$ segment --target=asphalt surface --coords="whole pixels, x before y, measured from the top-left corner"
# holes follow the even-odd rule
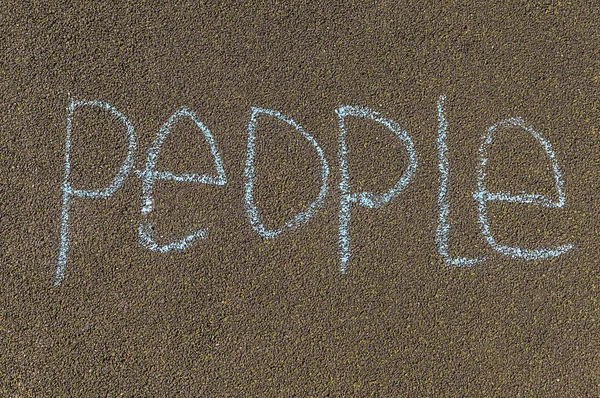
[[[0,264],[0,395],[8,397],[269,397],[273,396],[488,397],[591,397],[600,394],[599,266],[600,134],[598,99],[600,84],[600,8],[596,2],[472,2],[434,1],[296,5],[114,4],[108,2],[51,4],[8,2],[0,6]],[[182,106],[191,109],[212,133],[228,180],[224,186],[156,180],[151,220],[158,244],[166,244],[203,227],[208,235],[185,250],[162,253],[143,248],[138,237],[142,203],[142,182],[132,170],[114,195],[107,198],[71,198],[68,213],[68,251],[63,283],[54,285],[61,242],[66,133],[69,104],[83,100],[108,103],[129,119],[138,139],[133,169],[144,170],[148,151],[162,125]],[[270,239],[262,238],[251,226],[244,203],[247,130],[252,107],[275,110],[297,122],[321,146],[330,170],[325,201],[308,223]],[[475,193],[481,141],[488,127],[510,117],[520,117],[551,143],[564,183],[565,206],[553,209],[516,203],[488,203],[488,216],[494,238],[502,245],[532,249],[572,244],[575,248],[556,258],[531,261],[507,257],[492,248],[481,234]],[[344,105],[366,107],[395,122],[411,137],[419,163],[412,180],[396,197],[376,210],[351,205],[349,229],[351,258],[346,274],[340,274],[339,222],[341,198],[337,108]],[[263,114],[256,127],[254,200],[266,229],[279,229],[318,196],[322,166],[314,148],[290,125]],[[73,113],[69,182],[76,190],[107,188],[128,153],[124,125],[111,113],[87,106]],[[352,192],[383,193],[394,185],[410,164],[405,145],[393,133],[372,119],[347,118],[348,167]],[[500,129],[490,146],[486,185],[489,191],[538,193],[556,198],[551,164],[540,144],[522,129]],[[214,160],[201,130],[188,119],[176,123],[158,155],[157,171],[216,175]],[[436,244],[439,212],[438,99],[444,94],[449,170],[449,256],[487,259],[470,267],[447,266]]]

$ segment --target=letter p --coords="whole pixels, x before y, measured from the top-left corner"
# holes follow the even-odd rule
[[[367,208],[378,208],[400,194],[402,190],[406,187],[412,178],[417,168],[417,157],[412,140],[408,134],[395,122],[384,118],[379,114],[369,109],[349,106],[342,106],[336,110],[339,126],[339,160],[341,175],[340,190],[341,196],[339,226],[339,238],[341,267],[340,272],[345,274],[350,258],[350,246],[349,225],[351,213],[351,204],[356,203]],[[345,120],[347,116],[361,117],[375,121],[385,126],[397,136],[404,144],[408,153],[409,164],[405,172],[393,187],[381,195],[377,195],[371,192],[351,193],[347,158],[346,131]]]
[[[55,275],[55,286],[59,286],[62,283],[67,262],[68,244],[68,231],[69,209],[70,200],[72,196],[84,198],[107,198],[113,195],[120,187],[129,173],[133,164],[136,145],[136,138],[133,126],[126,117],[115,108],[106,102],[98,101],[78,101],[72,100],[67,110],[68,114],[67,121],[65,147],[65,158],[64,177],[62,185],[62,202],[60,236],[60,247],[59,251],[58,264]],[[128,152],[119,170],[109,186],[104,188],[89,190],[83,190],[75,189],[71,186],[70,179],[70,172],[71,168],[70,157],[72,125],[73,116],[76,109],[82,107],[86,106],[99,108],[107,112],[109,112],[124,124],[127,130],[128,146]]]

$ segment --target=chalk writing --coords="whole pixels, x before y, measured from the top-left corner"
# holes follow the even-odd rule
[[[142,218],[138,230],[140,243],[149,250],[163,253],[173,250],[183,250],[190,246],[195,239],[206,239],[208,228],[200,229],[179,240],[159,246],[155,241],[153,228],[148,216],[152,210],[154,201],[152,188],[156,180],[197,183],[210,184],[222,186],[226,184],[226,177],[221,158],[214,139],[209,129],[199,120],[194,112],[186,108],[182,108],[174,113],[160,129],[152,145],[149,149],[146,161],[146,170],[137,173],[142,180]],[[156,164],[158,155],[165,140],[169,135],[173,126],[182,117],[189,117],[203,133],[208,144],[212,155],[214,159],[217,176],[213,176],[193,174],[185,174],[175,175],[170,172],[156,172]]]
[[[561,208],[565,205],[566,199],[562,188],[563,184],[562,177],[555,154],[550,143],[531,127],[527,125],[520,117],[506,119],[489,127],[482,139],[482,143],[479,149],[479,164],[477,172],[477,189],[473,196],[478,203],[479,221],[481,231],[490,246],[498,252],[508,256],[530,260],[536,260],[557,257],[574,248],[571,244],[563,245],[552,248],[541,248],[532,250],[498,244],[495,240],[490,231],[487,215],[487,201],[501,201],[515,203],[533,204],[549,208]],[[522,193],[518,195],[503,192],[495,193],[488,192],[485,187],[486,167],[488,160],[487,151],[492,142],[494,133],[500,128],[519,127],[531,134],[542,147],[552,164],[555,187],[558,196],[557,200],[553,201],[545,195]]]
[[[448,219],[450,212],[450,207],[448,203],[447,194],[450,186],[449,175],[449,162],[447,156],[448,150],[446,140],[448,124],[445,118],[443,104],[444,106],[445,96],[440,96],[437,106],[438,112],[438,132],[437,143],[440,175],[439,180],[438,202],[439,212],[438,225],[436,233],[436,241],[439,253],[447,266],[469,266],[485,260],[485,257],[475,258],[458,257],[452,258],[448,253],[448,236],[451,228]]]
[[[55,276],[55,285],[60,285],[63,280],[67,262],[68,244],[68,213],[71,196],[87,198],[107,198],[113,195],[123,183],[133,166],[136,147],[136,138],[134,128],[127,118],[114,107],[106,102],[98,101],[72,101],[67,110],[67,123],[65,145],[65,162],[62,202],[59,258]],[[148,216],[153,207],[153,185],[156,180],[202,183],[207,184],[226,185],[226,178],[221,158],[211,133],[192,111],[186,108],[182,108],[173,114],[165,124],[161,127],[153,144],[149,149],[145,171],[135,170],[135,174],[142,180],[142,218],[138,230],[141,245],[152,251],[167,252],[171,250],[182,250],[188,247],[194,239],[206,237],[207,229],[201,229],[177,241],[162,245],[158,245],[154,239],[153,229]],[[96,190],[76,190],[71,187],[69,180],[71,166],[70,159],[70,154],[72,127],[72,121],[75,109],[84,106],[92,106],[110,112],[126,126],[129,142],[128,153],[121,167],[109,187]],[[168,137],[173,126],[183,115],[189,117],[203,133],[214,158],[217,176],[190,174],[175,175],[170,172],[159,172],[155,171],[157,158],[164,140]]]
[[[265,238],[273,238],[279,235],[286,229],[293,230],[306,223],[315,215],[316,210],[322,206],[328,190],[327,182],[329,174],[329,167],[323,151],[318,144],[315,139],[311,136],[298,124],[294,120],[283,115],[279,112],[272,110],[252,107],[251,112],[250,121],[247,128],[248,141],[247,142],[247,156],[245,166],[245,203],[246,211],[252,227],[259,235]],[[266,230],[261,220],[253,198],[253,191],[256,180],[254,164],[256,134],[255,130],[258,122],[258,116],[262,114],[269,115],[288,124],[293,127],[314,147],[321,162],[321,178],[322,184],[317,198],[307,206],[305,210],[297,214],[293,219],[286,222],[283,228],[272,230]]]
[[[272,239],[287,230],[294,230],[307,223],[323,205],[328,191],[328,181],[330,170],[324,152],[315,139],[292,119],[274,110],[252,107],[247,130],[247,152],[244,171],[245,185],[244,203],[247,216],[253,229],[262,237]],[[555,154],[549,142],[520,118],[509,118],[489,127],[483,137],[479,152],[479,162],[477,172],[477,188],[473,196],[477,204],[479,229],[489,245],[496,251],[506,256],[528,260],[537,260],[557,257],[573,249],[574,245],[568,244],[545,248],[529,249],[508,246],[497,243],[491,232],[487,215],[487,202],[495,201],[536,205],[548,208],[563,208],[566,202],[562,177]],[[340,271],[343,275],[347,272],[351,256],[350,243],[350,225],[352,205],[356,203],[365,208],[379,208],[399,195],[408,185],[416,172],[418,164],[416,151],[411,137],[395,122],[367,108],[348,106],[341,106],[335,110],[338,121],[338,159],[341,177],[339,188],[340,194],[338,240],[340,255]],[[58,287],[64,279],[69,247],[69,210],[72,197],[96,199],[110,197],[120,188],[133,167],[136,148],[136,136],[133,126],[128,119],[113,106],[103,101],[79,101],[71,100],[67,110],[64,175],[62,185],[62,199],[58,264],[56,269],[54,284]],[[134,174],[142,180],[141,207],[141,218],[138,228],[140,245],[150,250],[162,253],[189,248],[195,240],[207,238],[208,228],[201,228],[180,239],[164,244],[157,244],[149,216],[155,206],[153,189],[155,181],[170,181],[182,183],[196,183],[224,186],[227,182],[222,160],[211,132],[198,118],[196,114],[187,108],[180,108],[161,127],[148,151],[144,171],[135,170]],[[292,126],[315,150],[320,161],[321,185],[316,199],[278,229],[265,229],[252,194],[257,180],[254,163],[257,125],[261,115],[269,116]],[[94,107],[111,114],[125,126],[128,143],[128,150],[124,160],[109,186],[105,188],[85,190],[72,188],[70,179],[71,165],[70,156],[74,114],[77,108]],[[508,192],[488,192],[485,185],[488,150],[494,135],[500,128],[520,128],[532,135],[544,150],[552,165],[554,184],[558,199],[554,200],[545,195],[524,193],[514,195]],[[352,192],[348,167],[347,129],[345,119],[350,116],[367,119],[379,123],[395,134],[402,142],[408,154],[408,166],[393,187],[381,194],[370,192]],[[156,165],[162,146],[176,123],[183,117],[189,117],[204,135],[214,161],[216,175],[182,174],[156,170]],[[484,261],[486,257],[450,257],[448,239],[451,228],[449,221],[450,207],[447,196],[450,188],[450,170],[448,156],[447,135],[448,125],[444,113],[445,96],[440,96],[437,103],[438,119],[437,143],[439,175],[439,186],[437,202],[439,211],[435,240],[438,252],[447,266],[465,267]]]
[[[69,244],[68,233],[69,208],[71,196],[86,198],[107,198],[114,194],[123,183],[129,173],[134,161],[134,157],[136,148],[136,136],[133,126],[126,117],[115,108],[106,102],[98,101],[79,101],[71,100],[70,104],[67,109],[67,120],[65,146],[65,159],[64,176],[62,186],[62,202],[60,236],[60,244],[58,262],[55,277],[55,285],[60,285],[64,278],[64,274],[67,262],[68,244]],[[127,155],[118,172],[109,187],[101,189],[91,190],[81,190],[73,189],[69,181],[71,168],[70,158],[72,125],[72,121],[75,110],[79,107],[96,107],[111,113],[120,121],[124,124],[127,130],[127,137],[129,142]]]
[[[356,203],[367,208],[378,208],[400,194],[410,181],[417,168],[417,157],[411,137],[395,122],[383,117],[378,113],[366,108],[347,106],[343,106],[335,110],[338,116],[339,132],[339,165],[342,178],[339,186],[340,192],[339,240],[340,252],[340,270],[342,274],[346,272],[351,257],[349,228],[351,213],[351,204]],[[381,195],[377,195],[371,192],[351,193],[350,180],[348,169],[346,137],[347,132],[345,122],[347,116],[361,117],[375,121],[385,126],[397,136],[404,144],[408,153],[409,164],[405,172],[393,187]]]

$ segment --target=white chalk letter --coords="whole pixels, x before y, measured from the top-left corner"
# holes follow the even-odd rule
[[[339,242],[341,254],[341,273],[345,273],[351,256],[350,247],[349,225],[351,213],[351,204],[356,203],[367,208],[378,208],[400,194],[410,181],[417,168],[417,157],[412,140],[408,134],[394,121],[383,118],[380,114],[365,108],[345,106],[336,109],[339,126],[339,162],[342,179],[339,186],[341,193],[339,227]],[[346,131],[345,120],[347,116],[361,117],[375,121],[385,126],[397,136],[405,145],[409,158],[409,164],[405,172],[393,187],[380,196],[371,192],[351,193],[347,160]]]
[[[208,229],[204,228],[198,230],[179,240],[163,245],[159,245],[155,242],[153,228],[148,216],[153,208],[153,184],[157,180],[211,184],[222,186],[226,184],[226,177],[221,158],[211,133],[207,127],[199,120],[194,112],[186,108],[182,108],[174,113],[160,129],[152,145],[149,149],[146,161],[146,170],[137,174],[142,180],[143,189],[142,194],[142,219],[138,228],[140,244],[150,250],[164,253],[173,250],[185,250],[196,238],[205,239]],[[169,135],[174,124],[183,116],[189,117],[203,133],[214,158],[217,176],[190,174],[173,175],[173,173],[156,171],[156,162],[163,143]]]
[[[483,137],[479,152],[480,161],[478,171],[478,177],[477,190],[473,196],[478,203],[480,228],[487,241],[493,249],[507,256],[531,260],[536,260],[557,257],[574,248],[571,244],[563,245],[551,248],[542,248],[531,250],[497,244],[490,231],[487,215],[486,202],[491,201],[500,201],[516,203],[534,204],[549,208],[562,208],[566,200],[562,189],[563,185],[561,173],[554,153],[550,143],[531,127],[526,125],[522,118],[509,118],[489,127]],[[558,198],[554,201],[544,195],[523,193],[518,195],[503,192],[495,193],[488,192],[485,187],[486,167],[488,160],[487,150],[493,139],[493,135],[497,129],[507,127],[520,127],[532,135],[542,147],[552,164],[555,186]]]
[[[86,198],[107,198],[113,195],[122,184],[129,173],[134,161],[136,145],[136,138],[133,126],[126,117],[115,108],[106,102],[96,101],[76,101],[72,100],[67,110],[68,114],[67,121],[65,147],[65,160],[64,177],[62,187],[62,204],[60,238],[60,245],[58,261],[55,277],[55,285],[58,286],[62,283],[67,262],[68,244],[68,222],[69,216],[68,212],[71,196]],[[121,167],[109,187],[93,190],[81,190],[73,189],[69,181],[71,167],[70,158],[72,122],[74,112],[77,108],[86,106],[96,107],[111,113],[120,121],[124,124],[127,130],[127,135],[129,143],[127,155]]]
[[[485,257],[473,259],[462,257],[451,258],[448,252],[449,248],[448,237],[450,230],[450,225],[448,218],[450,211],[450,207],[448,203],[447,194],[450,185],[449,174],[449,163],[447,155],[448,150],[446,140],[448,124],[445,118],[443,105],[445,100],[445,96],[440,96],[437,106],[438,112],[438,133],[437,142],[440,174],[439,183],[438,205],[439,209],[438,227],[436,233],[436,241],[439,253],[443,258],[446,265],[463,267],[472,265],[485,260]]]
[[[247,129],[248,138],[247,147],[247,156],[245,166],[245,202],[246,212],[249,218],[252,228],[261,236],[265,238],[273,238],[279,235],[286,229],[293,230],[307,223],[315,214],[317,209],[322,206],[328,190],[327,182],[329,174],[329,167],[323,151],[314,138],[307,133],[303,128],[292,119],[287,117],[276,111],[267,109],[252,107],[250,120]],[[321,164],[321,178],[322,184],[316,200],[309,204],[304,211],[297,214],[292,220],[288,220],[281,229],[273,230],[266,230],[261,220],[257,209],[253,199],[253,190],[256,179],[254,165],[255,147],[257,119],[260,114],[266,114],[284,122],[295,128],[315,149],[320,160]]]

